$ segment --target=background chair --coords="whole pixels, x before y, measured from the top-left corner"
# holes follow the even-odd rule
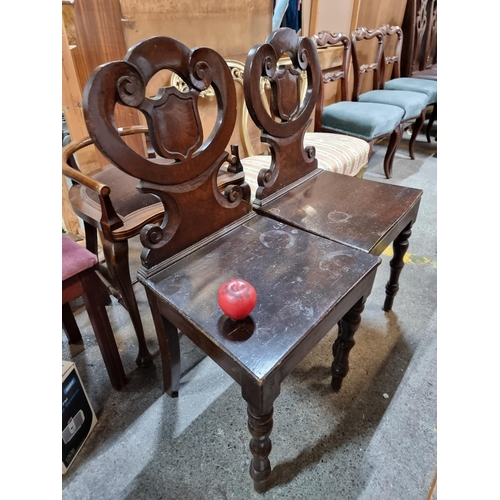
[[[315,49],[306,51],[307,44],[292,31],[283,30],[274,33],[263,43],[249,53],[244,75],[245,97],[252,117],[262,132],[262,139],[271,146],[274,161],[270,169],[263,170],[258,174],[253,207],[257,213],[339,243],[379,256],[392,241],[395,256],[390,261],[390,276],[386,286],[386,296],[383,307],[385,311],[390,311],[399,288],[399,277],[404,264],[404,256],[408,248],[411,229],[417,217],[422,190],[398,186],[361,179],[322,170],[315,158],[314,149],[307,146],[302,138],[307,122],[308,110],[305,104],[315,100],[321,75],[318,55]],[[271,102],[276,103],[275,113],[271,115],[268,107],[264,105],[256,89],[263,72],[271,81]],[[306,103],[302,104],[298,98],[297,81],[293,77],[303,66],[307,67],[308,91]],[[276,69],[271,69],[270,62],[284,53],[291,54],[290,64]],[[258,57],[259,52],[268,55],[268,60]]]
[[[401,121],[403,128],[407,128],[413,122],[412,133],[409,143],[409,153],[411,160],[415,158],[413,150],[415,141],[425,120],[425,113],[430,97],[425,93],[402,90],[384,90],[382,84],[385,66],[384,59],[384,34],[380,29],[370,30],[363,27],[356,29],[352,35],[352,55],[354,79],[353,93],[352,97],[354,101],[396,105],[405,111]],[[363,89],[367,76],[372,76],[372,83],[368,90]],[[374,48],[374,41],[377,45]]]
[[[306,145],[314,147],[320,167],[326,170],[336,172],[347,175],[361,177],[367,168],[370,154],[370,148],[366,141],[355,137],[335,135],[327,133],[309,131],[305,133],[304,140]],[[243,77],[245,65],[239,61],[226,59],[237,88],[237,94],[241,151],[237,146],[233,146],[233,152],[239,159],[244,170],[245,179],[252,188],[257,188],[257,176],[261,169],[270,167],[272,159],[270,150],[268,146],[264,154],[256,154],[250,135],[249,126],[251,122],[243,91],[244,84]],[[271,114],[269,99],[270,83],[266,78],[262,78],[259,85],[262,101]],[[299,78],[299,89],[300,101],[303,102],[307,89],[307,74],[303,71]],[[286,65],[290,58],[285,57],[280,60],[280,65]],[[174,74],[173,81],[177,81],[178,77]]]
[[[387,178],[391,176],[394,155],[401,139],[403,130],[401,121],[405,111],[400,107],[386,104],[351,101],[349,97],[349,73],[351,65],[351,39],[343,33],[332,33],[324,30],[313,36],[317,48],[343,46],[341,69],[323,73],[315,111],[314,128],[315,132],[326,132],[345,135],[363,139],[369,144],[371,155],[373,143],[377,140],[386,137],[390,137],[384,160],[384,171]],[[324,105],[325,85],[338,83],[340,87],[340,101]]]
[[[73,182],[69,192],[69,199],[75,213],[84,221],[86,248],[94,254],[98,256],[98,231],[100,235],[106,266],[100,266],[100,271],[115,286],[112,290],[129,313],[138,341],[138,355],[135,363],[142,368],[151,364],[152,356],[148,349],[130,274],[128,251],[128,240],[138,235],[141,229],[148,223],[162,221],[164,214],[163,206],[154,195],[141,193],[136,189],[139,180],[121,171],[111,164],[103,166],[89,174],[84,174],[79,170],[77,162],[77,153],[84,148],[92,146],[93,142],[89,137],[81,141],[67,145],[62,152],[62,173]],[[122,136],[147,133],[147,127],[138,126],[120,130]]]
[[[136,364],[142,368],[151,364],[152,356],[148,349],[130,272],[129,251],[128,241],[138,235],[145,225],[160,222],[164,219],[164,206],[155,195],[140,192],[137,188],[140,180],[122,171],[112,163],[106,165],[88,174],[83,173],[78,169],[77,155],[83,148],[94,147],[92,139],[86,138],[63,147],[62,155],[62,172],[72,183],[69,193],[70,202],[75,213],[83,220],[85,230],[86,248],[98,256],[98,232],[102,243],[105,264],[99,267],[100,272],[111,285],[110,290],[128,311],[138,340],[138,353]],[[122,137],[140,134],[144,137],[144,158],[148,157],[151,162],[161,164],[164,160],[156,155],[147,135],[148,130],[147,126],[138,126],[117,129],[117,133]],[[218,186],[222,191],[229,182],[237,182],[242,173],[228,174],[222,171],[218,177]],[[237,160],[232,154],[229,159],[231,169]]]
[[[403,30],[398,26],[390,26],[386,23],[380,29],[384,36],[383,50],[384,56],[384,63],[383,76],[381,85],[384,90],[399,90],[425,93],[428,97],[428,106],[432,106],[432,111],[426,129],[426,137],[428,142],[431,143],[430,134],[433,124],[437,117],[437,79],[426,79],[422,77],[401,77],[401,55],[403,44]],[[389,52],[389,48],[390,44],[389,39],[395,36],[397,37],[396,43],[391,45],[395,48]]]
[[[81,333],[75,320],[69,302],[82,296],[91,323],[112,385],[118,391],[126,385],[127,380],[113,334],[105,306],[109,298],[103,284],[96,273],[97,257],[74,241],[68,236],[63,233],[62,238],[62,322],[64,330],[70,343],[78,343],[82,341]]]

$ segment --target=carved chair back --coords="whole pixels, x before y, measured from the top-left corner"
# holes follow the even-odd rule
[[[165,216],[161,224],[148,224],[141,232],[141,241],[144,247],[141,258],[143,266],[150,268],[243,216],[250,211],[250,192],[246,184],[228,186],[223,194],[216,185],[219,169],[230,161],[230,155],[225,149],[231,137],[236,119],[236,94],[230,71],[223,58],[214,50],[204,47],[191,49],[174,39],[167,37],[153,37],[130,48],[123,60],[111,62],[100,66],[90,75],[84,90],[83,102],[85,119],[90,136],[99,151],[121,170],[141,180],[138,188],[141,192],[155,194],[165,206]],[[140,111],[146,120],[151,145],[157,156],[147,158],[138,154],[123,141],[116,126],[114,114],[117,104]],[[198,107],[199,96],[212,85],[217,101],[217,114],[214,126],[207,138],[204,138]],[[146,88],[154,76],[164,70],[172,71],[182,79],[186,86],[182,91],[171,85],[160,87],[153,98],[146,96]]]
[[[398,26],[390,26],[389,24],[385,24],[380,27],[380,31],[384,34],[383,53],[383,67],[381,73],[381,88],[383,88],[386,80],[400,78],[401,76],[401,58],[403,43],[403,30]]]
[[[248,55],[243,76],[245,101],[251,117],[261,131],[261,141],[269,146],[272,158],[270,168],[261,170],[257,180],[259,186],[255,195],[256,200],[260,200],[306,175],[318,167],[314,148],[303,146],[304,134],[312,121],[311,116],[317,100],[321,77],[321,70],[316,48],[312,40],[307,37],[298,37],[295,31],[289,28],[280,28],[272,33],[263,44],[258,44],[251,49]],[[268,80],[270,94],[269,105],[262,98],[262,80]],[[307,84],[303,92],[303,72],[307,73]]]
[[[342,47],[342,55],[340,69],[336,69],[332,71],[327,71],[322,73],[317,103],[315,110],[315,129],[321,131],[321,119],[324,107],[324,101],[325,85],[331,83],[338,82],[340,86],[340,101],[350,101],[349,90],[349,75],[351,60],[351,41],[349,37],[343,33],[334,33],[324,30],[312,36],[312,38],[318,48],[327,47],[334,47],[338,46]]]
[[[353,75],[353,85],[352,100],[357,102],[361,93],[368,90],[378,90],[382,88],[383,74],[384,68],[383,53],[384,33],[379,29],[370,30],[362,27],[356,29],[352,35],[352,53]],[[372,78],[370,87],[364,89],[366,77],[371,74]],[[376,41],[371,43],[363,43],[360,48],[359,42],[371,40]]]

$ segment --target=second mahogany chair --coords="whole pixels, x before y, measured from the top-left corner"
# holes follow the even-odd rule
[[[96,146],[122,170],[140,179],[139,190],[144,193],[154,193],[164,204],[166,214],[161,224],[148,224],[141,232],[142,251],[139,278],[145,287],[156,327],[162,360],[164,388],[172,396],[178,396],[181,374],[178,331],[182,332],[223,369],[240,385],[247,408],[251,458],[250,473],[256,491],[264,493],[271,470],[269,456],[272,447],[270,437],[273,425],[273,407],[284,379],[338,322],[338,337],[333,346],[332,389],[338,391],[349,368],[348,357],[366,298],[371,293],[379,258],[251,212],[249,187],[245,184],[228,186],[222,194],[217,185],[218,172],[231,158],[226,150],[236,122],[236,91],[228,66],[220,55],[206,47],[191,49],[170,37],[155,37],[132,46],[124,59],[101,66],[90,76],[85,112],[88,130]],[[165,163],[159,164],[138,156],[123,141],[114,124],[114,109],[117,102],[141,111],[147,120],[152,146]],[[217,298],[220,285],[233,278],[241,278],[251,283],[257,291],[257,304],[249,316],[240,322],[229,319],[219,308]],[[204,138],[198,107],[200,94],[211,86],[214,90],[217,103],[217,117],[210,133]],[[155,97],[147,97],[144,91],[154,74],[162,70],[174,71],[185,82],[184,92],[172,86],[161,87]],[[316,90],[305,97],[307,102],[316,97]],[[290,143],[291,148],[300,153],[300,144]],[[311,50],[311,41],[304,43],[304,49]],[[311,157],[312,167],[318,163]]]
[[[408,247],[408,240],[418,212],[422,191],[418,189],[397,186],[328,172],[318,168],[313,147],[304,146],[303,134],[309,123],[308,110],[297,97],[297,73],[306,69],[308,77],[308,95],[314,99],[321,79],[321,71],[316,46],[310,47],[289,28],[282,28],[272,33],[263,44],[255,46],[248,55],[244,74],[245,96],[250,115],[262,132],[261,138],[273,149],[273,161],[269,169],[262,169],[254,183],[254,209],[261,214],[325,238],[379,256],[392,241],[395,254],[390,262],[391,272],[386,287],[386,297],[383,307],[384,311],[390,311],[399,288],[399,276],[404,265],[403,259]],[[274,116],[270,115],[260,96],[258,85],[262,76],[270,80],[272,93],[271,100],[274,104]],[[275,64],[283,54],[291,54],[291,64],[277,68]],[[346,37],[338,35],[339,40]]]

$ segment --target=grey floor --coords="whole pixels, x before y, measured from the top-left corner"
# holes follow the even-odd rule
[[[70,346],[62,332],[62,359],[75,362],[98,418],[98,423],[67,473],[62,478],[62,498],[67,500],[86,499],[245,499],[258,498],[281,499],[426,499],[436,473],[436,329],[437,281],[436,204],[437,142],[428,144],[422,134],[418,138],[415,161],[408,158],[408,137],[406,133],[396,155],[393,178],[389,181],[384,178],[382,166],[385,144],[376,145],[365,178],[420,188],[424,191],[418,219],[414,226],[405,266],[400,279],[400,289],[392,312],[384,313],[382,307],[389,270],[390,248],[383,254],[373,291],[367,301],[350,359],[351,369],[339,394],[330,392],[331,345],[337,334],[336,326],[285,380],[275,406],[269,487],[264,495],[255,494],[248,470],[250,457],[245,405],[237,384],[187,339],[181,338],[183,375],[179,398],[172,399],[162,393],[160,358],[156,356],[153,366],[141,370],[135,366],[136,346],[134,333],[125,310],[115,299],[107,309],[129,381],[125,388],[118,392],[111,387],[85,310],[78,300],[73,305],[85,346]],[[156,337],[142,284],[136,282],[135,289],[151,351],[157,351]],[[131,269],[134,277],[139,265],[140,242],[133,241]]]

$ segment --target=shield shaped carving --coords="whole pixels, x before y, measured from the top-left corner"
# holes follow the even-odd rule
[[[181,159],[190,157],[202,144],[203,138],[201,134],[202,128],[200,119],[196,104],[197,92],[181,92],[173,88],[168,88],[160,100],[155,103],[150,115],[151,121],[150,130],[155,131],[150,138],[157,153],[166,158]]]
[[[277,102],[275,103],[275,112],[279,115],[282,120],[287,121],[293,118],[298,112],[300,108],[300,86],[299,82],[300,72],[298,72],[291,67],[287,66],[279,71],[274,75],[273,80],[277,87]]]

